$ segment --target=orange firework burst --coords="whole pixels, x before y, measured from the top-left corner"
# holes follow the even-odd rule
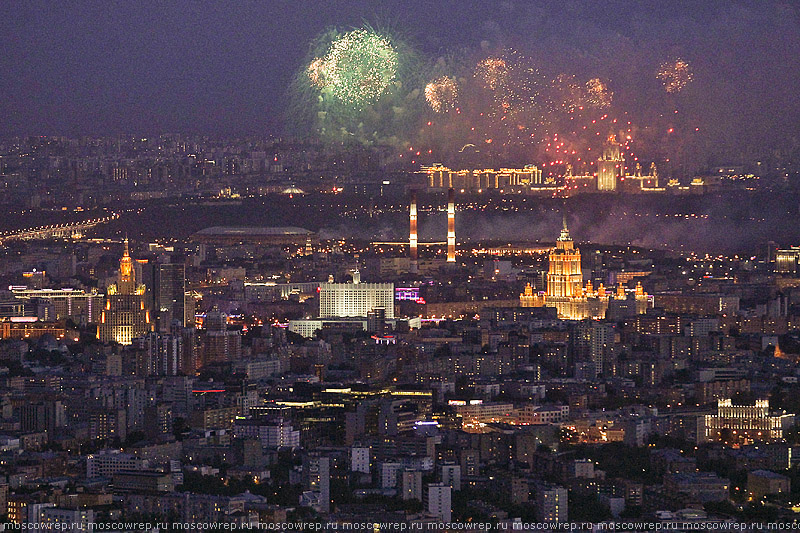
[[[505,84],[508,73],[508,67],[504,58],[487,58],[478,63],[475,70],[475,75],[483,80],[490,89],[494,90],[501,85]]]
[[[442,112],[446,112],[455,107],[458,95],[458,87],[455,80],[446,76],[442,76],[428,83],[425,88],[425,98],[432,110],[438,113]]]
[[[691,68],[688,62],[679,58],[673,61],[669,61],[661,64],[655,76],[662,82],[665,89],[668,93],[679,93],[693,80],[693,74]]]
[[[592,78],[586,83],[587,95],[587,101],[592,107],[603,108],[610,106],[613,96],[613,92],[608,89],[607,85],[598,78]]]
[[[327,62],[322,58],[316,58],[309,64],[307,71],[309,78],[312,84],[317,87],[321,87],[325,85],[325,78],[328,67]]]
[[[551,86],[558,98],[558,105],[565,111],[569,113],[582,108],[586,103],[586,89],[576,81],[575,76],[561,73],[553,81]]]

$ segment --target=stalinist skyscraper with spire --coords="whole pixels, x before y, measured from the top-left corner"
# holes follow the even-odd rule
[[[535,293],[529,283],[520,297],[520,307],[555,307],[559,316],[564,319],[579,320],[589,318],[604,319],[611,300],[627,300],[628,296],[623,285],[618,286],[615,294],[601,284],[596,290],[589,281],[584,285],[581,264],[581,253],[575,246],[568,229],[565,215],[563,220],[562,229],[555,247],[550,253],[545,292]],[[644,313],[652,301],[638,283],[633,295],[635,313]]]
[[[618,180],[624,173],[624,162],[623,153],[619,144],[614,134],[610,134],[607,141],[603,154],[597,161],[597,187],[598,191],[616,191],[618,187]]]
[[[117,282],[107,287],[106,299],[98,327],[98,339],[103,342],[115,342],[125,345],[132,345],[132,340],[153,330],[153,325],[151,321],[150,312],[146,305],[145,285],[137,283],[133,260],[130,256],[127,237],[124,242],[124,251],[121,259]]]
[[[571,298],[582,294],[583,281],[580,251],[575,247],[567,227],[566,214],[564,214],[561,232],[556,244],[549,257],[549,268],[547,276],[547,293],[548,297]]]

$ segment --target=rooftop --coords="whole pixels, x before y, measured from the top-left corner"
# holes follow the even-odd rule
[[[766,470],[756,470],[749,473],[751,475],[765,478],[774,479],[788,479],[787,477],[772,471]]]

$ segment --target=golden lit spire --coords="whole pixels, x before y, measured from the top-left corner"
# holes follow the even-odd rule
[[[624,284],[620,282],[617,287],[617,294],[616,298],[621,300],[626,299],[626,296]]]
[[[135,284],[135,272],[133,266],[133,260],[130,256],[129,244],[127,236],[124,241],[124,247],[123,254],[120,260],[120,264],[119,277],[117,285],[117,290],[122,294],[129,294],[133,293],[136,287]]]
[[[640,281],[636,284],[635,291],[635,296],[637,299],[642,298],[645,296],[643,288]]]
[[[562,226],[561,233],[558,239],[558,241],[564,242],[572,240],[567,226],[567,220],[566,209],[562,213]]]
[[[124,250],[122,258],[120,260],[120,277],[124,280],[130,279],[132,272],[132,260],[129,253],[129,245],[127,236],[124,241]]]
[[[787,357],[785,355],[780,348],[779,344],[776,344],[774,352],[774,357],[783,359]]]
[[[606,296],[606,290],[603,283],[601,282],[598,288],[598,297],[603,298]]]

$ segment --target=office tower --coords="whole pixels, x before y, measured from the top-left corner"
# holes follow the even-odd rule
[[[544,484],[539,486],[536,492],[536,514],[539,522],[548,523],[555,523],[566,522],[568,519],[568,492],[566,488],[559,486],[553,486]]]
[[[163,332],[169,331],[173,322],[179,322],[181,326],[187,326],[185,267],[184,263],[157,263],[152,265],[152,278],[148,288],[151,296],[151,305],[155,315],[156,329]]]
[[[241,332],[237,330],[228,330],[227,325],[227,315],[215,309],[207,313],[204,324],[204,329],[200,334],[201,354],[201,365],[217,362],[222,362],[238,360],[241,356]]]
[[[447,220],[447,262],[455,262],[455,247],[456,243],[455,236],[455,224],[454,220],[455,216],[454,197],[454,189],[450,188],[448,191]]]
[[[117,283],[110,285],[107,289],[105,305],[100,317],[100,323],[98,327],[98,338],[103,342],[115,342],[126,345],[132,344],[132,340],[153,330],[153,325],[151,321],[150,312],[146,305],[146,287],[142,284],[137,284],[133,261],[129,254],[128,240],[125,238],[123,255],[120,261],[120,268]]]
[[[330,458],[321,456],[317,453],[310,453],[303,458],[303,481],[304,489],[318,495],[319,511],[327,514],[330,510]]]
[[[383,336],[386,331],[386,310],[383,308],[376,308],[367,312],[367,331],[378,336]]]
[[[43,401],[28,402],[21,406],[19,416],[22,431],[29,432],[46,432],[53,434],[57,429],[66,425],[65,407],[60,400],[41,400]]]
[[[400,492],[402,500],[410,500],[414,499],[422,501],[422,471],[413,469],[405,469],[400,476]]]
[[[443,483],[428,484],[428,513],[436,517],[441,521],[447,523],[451,522],[452,505],[451,502],[451,495],[452,487]]]
[[[460,465],[452,464],[446,464],[441,466],[441,470],[442,482],[456,491],[461,491],[461,469]]]

